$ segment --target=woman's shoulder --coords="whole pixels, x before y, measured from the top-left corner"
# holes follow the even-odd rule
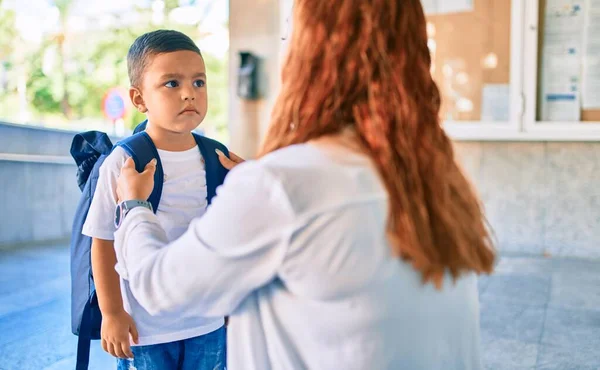
[[[245,161],[232,169],[226,179],[232,182],[248,184],[252,184],[282,189],[285,193],[291,187],[295,188],[298,182],[303,182],[313,174],[316,169],[318,160],[312,159],[319,154],[318,151],[305,144],[297,144],[277,150],[257,159]]]
[[[266,165],[275,165],[289,163],[296,163],[305,164],[310,163],[310,159],[316,158],[319,154],[318,149],[309,144],[303,143],[301,144],[296,144],[285,147],[272,152],[260,158],[260,162]]]

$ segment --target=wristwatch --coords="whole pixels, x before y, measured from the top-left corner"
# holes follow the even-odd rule
[[[152,211],[154,210],[150,202],[146,201],[138,200],[128,200],[121,203],[117,205],[115,213],[115,227],[118,228],[122,224],[123,220],[128,212],[137,207],[144,207]]]

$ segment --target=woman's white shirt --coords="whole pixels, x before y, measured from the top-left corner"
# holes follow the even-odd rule
[[[133,209],[115,235],[118,260],[117,271],[127,282],[137,301],[153,314],[176,310],[184,315],[212,317],[231,316],[228,332],[228,369],[458,369],[480,369],[479,338],[479,310],[476,275],[468,274],[454,282],[448,275],[441,291],[422,283],[421,274],[409,265],[393,257],[385,234],[388,205],[387,193],[374,167],[366,156],[346,150],[332,150],[311,144],[301,144],[278,150],[256,161],[247,161],[232,170],[203,217],[193,221],[185,235],[170,244],[155,215],[144,209]]]

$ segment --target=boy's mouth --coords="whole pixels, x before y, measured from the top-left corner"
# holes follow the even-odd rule
[[[198,112],[195,108],[191,107],[187,107],[181,111],[180,114],[198,114]]]

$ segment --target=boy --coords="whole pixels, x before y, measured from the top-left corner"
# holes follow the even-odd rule
[[[203,215],[207,206],[207,186],[204,164],[192,132],[204,119],[207,111],[207,94],[205,65],[199,49],[189,37],[177,31],[157,30],[140,36],[132,45],[128,54],[128,70],[131,86],[129,93],[133,105],[148,117],[147,133],[156,147],[163,167],[164,181],[160,202],[156,214],[171,241],[183,234],[192,219]],[[102,165],[95,194],[82,233],[92,238],[91,261],[99,304],[103,316],[101,332],[103,349],[118,358],[118,369],[152,370],[156,369],[181,370],[225,369],[225,331],[223,318],[205,318],[180,313],[151,317],[136,301],[125,282],[120,280],[115,270],[116,258],[114,248],[114,215],[117,204],[116,184],[121,168],[128,157],[123,148],[117,146]],[[133,342],[138,345],[130,346],[130,334]]]

